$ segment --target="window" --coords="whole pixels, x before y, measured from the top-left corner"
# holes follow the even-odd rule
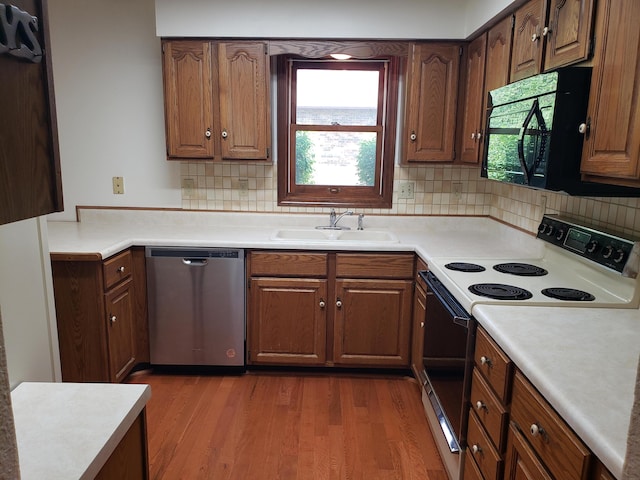
[[[359,207],[391,208],[397,103],[397,61],[392,58],[369,60],[314,60],[289,57],[281,57],[278,64],[278,199],[280,205],[339,205]]]

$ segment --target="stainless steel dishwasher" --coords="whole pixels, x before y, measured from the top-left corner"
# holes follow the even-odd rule
[[[146,258],[150,338],[150,360],[153,365],[179,365],[245,367],[245,276],[244,249],[183,248],[163,247],[145,247]]]

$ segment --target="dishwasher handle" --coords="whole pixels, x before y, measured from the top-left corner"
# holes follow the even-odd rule
[[[182,262],[184,265],[196,267],[201,266],[206,266],[208,263],[208,259],[198,258],[182,258]]]

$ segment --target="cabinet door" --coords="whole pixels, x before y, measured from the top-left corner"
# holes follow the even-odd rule
[[[412,280],[364,280],[338,279],[336,283],[336,292],[334,338],[334,360],[336,364],[353,364],[408,367],[410,363],[409,354],[412,295]]]
[[[105,294],[105,304],[107,315],[107,333],[110,376],[112,382],[120,382],[128,373],[135,362],[135,327],[133,315],[134,301],[133,281],[129,280]]]
[[[227,159],[268,159],[268,143],[270,139],[268,71],[269,64],[265,43],[232,42],[234,43],[219,43],[218,48],[221,140],[222,156]]]
[[[505,480],[552,480],[551,476],[518,431],[512,427],[510,427],[507,452],[506,457],[506,464],[504,476]]]
[[[511,63],[510,79],[512,82],[534,75],[541,72],[544,47],[542,33],[546,7],[546,0],[531,0],[516,11],[515,16],[514,36]]]
[[[483,133],[484,89],[485,56],[486,50],[486,33],[471,42],[467,50],[466,65],[465,98],[462,139],[461,160],[467,163],[477,163],[480,157]]]
[[[419,284],[416,284],[414,292],[413,311],[412,343],[411,354],[412,369],[416,378],[422,381],[421,373],[423,369],[423,343],[426,308],[426,294]]]
[[[487,97],[486,93],[503,86],[509,83],[510,64],[513,36],[513,16],[508,16],[489,30],[487,37],[486,68],[485,69],[485,101]]]
[[[209,42],[188,41],[164,41],[163,46],[163,72],[165,95],[165,116],[167,143],[167,153],[169,157],[214,159],[214,150],[212,100],[212,68],[211,47]]]
[[[593,63],[593,70],[587,117],[587,130],[584,142],[581,168],[581,172],[589,176],[588,180],[624,185],[638,186],[640,151],[640,27],[640,3],[636,0],[604,0],[598,2],[596,18],[598,19],[597,34],[600,39],[597,43]]]
[[[458,83],[459,79],[460,47],[454,44],[413,44],[408,71],[405,134],[405,162],[453,161],[455,157],[455,131]]]
[[[294,365],[298,364],[321,365],[326,362],[326,317],[327,279],[251,278],[249,293],[248,333],[249,353],[249,361],[254,364],[281,364]]]
[[[550,0],[550,7],[546,26],[543,30],[543,36],[546,43],[545,48],[544,71],[546,71],[587,59],[589,52],[593,16],[594,0]]]

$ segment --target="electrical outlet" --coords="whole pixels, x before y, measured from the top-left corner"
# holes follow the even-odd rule
[[[113,177],[112,180],[113,194],[124,194],[124,181],[123,177]]]
[[[452,183],[452,190],[453,198],[457,201],[461,200],[462,196],[462,192],[463,186],[461,182],[456,182]]]
[[[399,185],[398,199],[413,199],[414,195],[415,183],[413,182],[401,182]]]
[[[248,179],[244,178],[240,178],[239,180],[238,178],[238,188],[241,197],[245,197],[248,196]]]
[[[195,186],[195,180],[192,178],[184,178],[182,182],[182,187],[184,196],[189,198],[194,196]]]

